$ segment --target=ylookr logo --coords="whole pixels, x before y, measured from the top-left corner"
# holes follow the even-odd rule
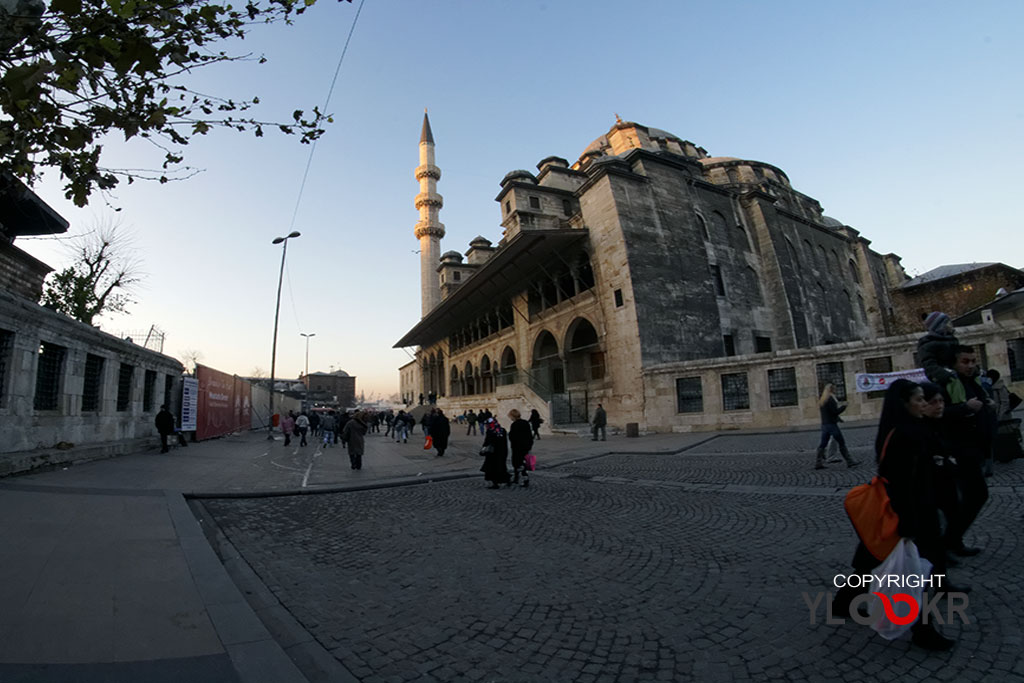
[[[962,624],[970,624],[966,611],[969,605],[967,593],[941,591],[945,575],[924,576],[920,575],[837,575],[832,582],[836,588],[871,588],[874,583],[878,589],[890,589],[888,593],[868,590],[854,597],[849,606],[849,616],[856,624],[871,625],[878,621],[877,605],[880,604],[885,618],[891,623],[898,626],[911,624],[920,617],[922,624],[951,624],[957,616]],[[829,625],[844,624],[846,619],[834,616],[832,609],[833,593],[822,591],[814,594],[802,592],[802,596],[810,611],[810,625],[816,625],[820,603],[825,602],[825,623]],[[905,592],[892,593],[893,588],[915,589],[915,596]],[[932,596],[928,596],[927,586],[941,590]],[[940,608],[945,605],[945,615]]]

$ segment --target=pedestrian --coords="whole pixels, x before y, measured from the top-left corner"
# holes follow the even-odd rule
[[[821,435],[816,454],[816,460],[815,469],[825,469],[825,451],[830,439],[834,439],[837,444],[843,457],[849,469],[856,466],[860,463],[854,460],[847,449],[846,443],[838,424],[841,420],[840,415],[847,407],[839,403],[834,393],[834,384],[826,383],[823,388],[818,403],[821,422]]]
[[[954,328],[949,316],[942,312],[936,311],[929,314],[924,320],[926,334],[919,338],[916,358],[917,364],[924,369],[925,373],[929,380],[943,387],[956,375],[952,368],[955,361],[955,351],[959,343],[954,333]]]
[[[433,418],[436,410],[432,408],[431,410],[424,413],[420,421],[423,434],[426,437],[431,436],[431,430]]]
[[[295,419],[293,411],[289,410],[287,415],[285,415],[281,421],[281,428],[284,439],[284,446],[289,447],[291,439],[296,428],[295,423]]]
[[[160,410],[155,417],[155,426],[161,438],[161,453],[169,453],[169,448],[167,442],[167,438],[174,433],[175,425],[174,417],[168,410],[166,405],[161,405]]]
[[[530,451],[534,442],[531,426],[529,422],[521,418],[521,413],[516,409],[512,409],[507,415],[511,419],[508,435],[511,452],[511,459],[514,476],[513,484],[518,484],[522,478],[522,487],[529,487],[529,472],[525,464],[525,457]]]
[[[958,346],[955,353],[954,376],[944,387],[946,404],[944,414],[957,463],[956,473],[962,513],[957,521],[947,529],[947,541],[953,553],[964,557],[979,554],[981,548],[965,546],[962,538],[988,499],[988,489],[983,470],[986,464],[991,465],[991,446],[994,435],[994,417],[988,404],[992,403],[980,382],[974,348],[967,346]]]
[[[352,470],[362,470],[362,462],[365,446],[365,436],[368,428],[362,411],[357,411],[346,424],[343,433],[343,439],[348,443],[348,453]]]
[[[537,409],[532,409],[528,421],[532,429],[532,435],[535,440],[539,440],[540,438],[539,431],[540,425],[544,423],[544,419],[540,415]]]
[[[508,449],[507,434],[495,418],[490,418],[485,425],[485,439],[480,452],[484,457],[484,462],[480,470],[484,473],[485,481],[491,482],[490,489],[498,489],[503,484],[510,484],[510,478],[507,467]]]
[[[308,444],[306,439],[310,424],[309,418],[304,410],[296,419],[296,426],[299,432],[300,442],[300,446],[304,447]]]
[[[990,392],[994,403],[992,407],[997,422],[1006,419],[1010,419],[1012,416],[1010,393],[998,370],[992,369],[988,369],[986,375],[992,383]]]
[[[407,415],[404,410],[400,410],[396,416],[395,416],[393,428],[393,435],[396,443],[407,441],[408,433],[408,423],[406,419]]]
[[[432,440],[433,446],[437,451],[437,457],[443,457],[448,446],[451,430],[450,421],[444,414],[442,409],[436,408],[430,423],[430,436]]]
[[[347,442],[344,436],[344,427],[351,418],[347,410],[341,413],[338,417],[337,424],[337,428],[339,435],[338,441],[343,448],[347,448]]]
[[[592,441],[598,441],[598,432],[600,431],[601,436],[600,440],[602,441],[606,440],[606,428],[607,420],[606,413],[601,403],[597,403],[597,408],[594,415],[594,419],[592,425]]]
[[[945,551],[940,532],[937,502],[934,487],[934,462],[928,447],[929,437],[924,418],[927,405],[922,388],[913,382],[899,378],[887,389],[875,442],[876,457],[879,461],[877,475],[886,481],[890,503],[899,520],[899,536],[913,539],[921,556],[933,563],[932,574],[935,585],[948,592],[962,592],[949,583],[946,576],[935,578],[946,573]],[[924,625],[920,620],[912,626],[912,643],[925,649],[942,651],[950,649],[955,643],[938,632],[932,622]],[[856,549],[852,564],[857,575],[868,575],[886,558],[875,558],[861,541]],[[864,587],[853,588],[848,585],[838,591],[834,599],[832,612],[834,616],[848,617],[852,599],[868,590]]]
[[[320,433],[320,426],[321,418],[319,413],[315,410],[311,410],[308,416],[309,422],[309,431],[311,436],[318,437]]]
[[[330,411],[322,418],[320,426],[322,431],[323,443],[324,447],[330,447],[334,445],[335,438],[336,420],[334,410]]]
[[[478,417],[476,413],[471,409],[466,415],[466,419],[468,426],[466,436],[477,434],[477,425]]]
[[[943,419],[945,400],[941,387],[929,381],[921,383],[923,397],[927,404],[924,413],[924,423],[927,435],[927,448],[935,466],[933,474],[936,503],[944,519],[944,528],[957,527],[962,516],[956,477],[957,462],[948,434],[948,420]],[[949,538],[944,536],[944,545],[948,566],[955,566],[957,563],[948,546]]]

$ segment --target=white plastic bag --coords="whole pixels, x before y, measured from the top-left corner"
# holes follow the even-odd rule
[[[932,565],[928,560],[921,558],[915,544],[909,539],[901,538],[891,553],[873,572],[871,592],[882,596],[874,595],[869,604],[869,613],[872,619],[871,628],[887,640],[892,640],[907,632],[920,617],[920,608],[926,587],[920,585],[931,573]],[[903,621],[916,609],[917,617],[904,624],[894,623],[889,616],[895,616],[898,621]],[[895,581],[891,580],[898,576],[901,580]],[[908,583],[916,584],[916,587],[908,586]],[[906,577],[917,577],[908,581]]]

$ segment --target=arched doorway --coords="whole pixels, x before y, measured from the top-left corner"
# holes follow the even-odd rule
[[[514,351],[510,346],[506,346],[501,355],[499,381],[499,385],[504,386],[514,384],[518,381],[518,374],[516,362],[516,355]]]
[[[593,325],[585,318],[578,318],[568,327],[566,346],[566,362],[569,383],[587,382],[604,378],[605,370],[605,354],[600,344],[597,332]]]
[[[465,367],[463,374],[464,386],[464,395],[472,395],[476,393],[475,389],[474,372],[471,362],[467,361]]]
[[[481,379],[480,388],[481,393],[493,393],[494,389],[494,385],[491,362],[488,355],[484,355],[480,364],[480,375]]]
[[[553,393],[560,394],[565,392],[565,376],[563,363],[559,353],[557,340],[551,332],[544,330],[538,336],[534,344],[532,369],[535,380],[540,384],[541,393]]]

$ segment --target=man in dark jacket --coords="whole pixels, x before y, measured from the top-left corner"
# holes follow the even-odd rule
[[[994,421],[990,406],[991,402],[978,377],[978,368],[974,348],[967,346],[957,346],[954,367],[956,374],[944,386],[946,405],[943,417],[948,426],[948,432],[957,460],[956,477],[961,496],[959,511],[955,519],[950,520],[946,535],[947,547],[956,554],[965,556],[976,555],[981,549],[964,546],[963,535],[973,522],[988,498],[988,489],[982,470],[984,460],[990,452],[994,428]]]
[[[155,425],[161,437],[161,453],[168,453],[169,450],[167,442],[167,438],[174,433],[175,425],[175,421],[173,416],[168,410],[166,405],[161,405],[160,410],[155,417]]]

